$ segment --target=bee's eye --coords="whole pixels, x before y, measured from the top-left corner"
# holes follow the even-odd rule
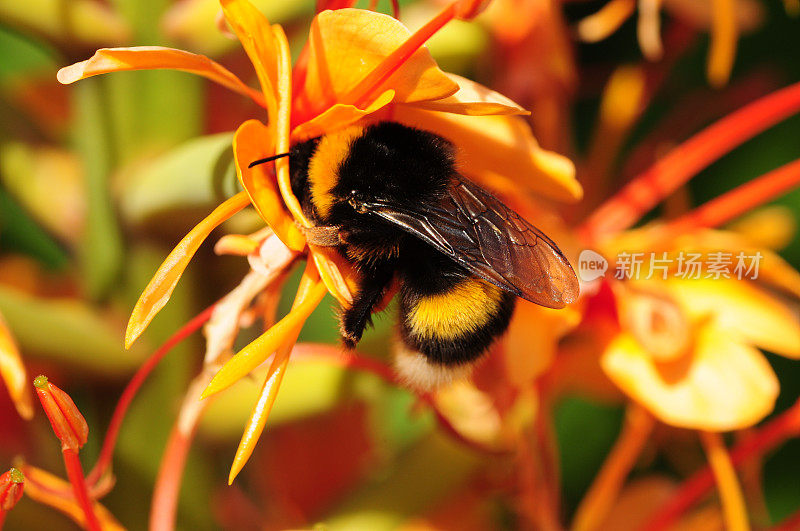
[[[347,202],[357,212],[362,214],[367,212],[366,208],[358,198],[358,194],[356,190],[352,190],[349,195]]]

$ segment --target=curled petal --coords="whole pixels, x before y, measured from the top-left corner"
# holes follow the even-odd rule
[[[378,96],[390,89],[394,90],[397,102],[416,102],[443,98],[452,95],[459,87],[439,69],[427,49],[419,48],[399,65],[382,63],[411,37],[411,33],[399,22],[392,17],[370,11],[351,9],[321,12],[313,21],[310,34],[310,52],[304,94],[315,115],[336,103],[358,104],[363,102],[365,108]],[[380,78],[385,74],[389,76],[374,87],[361,87],[362,82]],[[376,72],[379,68],[387,70],[376,77]],[[352,102],[346,96],[359,94]]]
[[[274,172],[269,164],[263,164],[248,168],[250,163],[261,158],[274,154],[275,144],[275,137],[272,129],[257,120],[248,120],[241,125],[235,134],[233,142],[234,156],[237,174],[242,185],[259,214],[290,250],[301,251],[305,246],[305,237],[295,224],[293,219],[286,210],[280,193]]]
[[[453,74],[446,74],[450,79],[458,84],[459,88],[458,92],[446,98],[416,103],[414,107],[437,111],[474,116],[493,115],[526,115],[530,113],[508,98],[499,93],[466,78]]]
[[[29,420],[33,415],[32,398],[30,393],[26,371],[14,340],[3,319],[0,314],[0,374],[7,387],[10,396],[20,416]]]
[[[394,119],[404,124],[428,130],[447,138],[460,148],[456,158],[460,166],[469,169],[471,175],[498,174],[531,190],[556,200],[574,202],[582,197],[582,188],[575,178],[575,168],[570,160],[558,154],[542,149],[537,143],[525,121],[515,116],[465,116],[449,113],[431,112],[404,105],[397,108]]]
[[[250,97],[261,106],[265,106],[265,101],[261,94],[246,85],[237,77],[221,65],[206,57],[181,50],[157,46],[143,46],[126,48],[106,48],[98,50],[91,58],[60,69],[57,75],[59,82],[67,84],[96,75],[119,71],[166,69],[178,70],[203,76],[243,95]]]
[[[278,67],[278,49],[271,26],[266,17],[247,0],[222,0],[221,4],[226,19],[237,36],[251,61],[256,71],[265,99],[270,121],[272,121],[277,113]]]
[[[307,296],[287,315],[263,334],[245,347],[225,364],[212,380],[203,393],[201,398],[205,398],[227,388],[246,375],[270,356],[290,337],[294,336],[302,326],[305,321],[321,301],[327,291],[324,284],[320,280],[309,291]]]
[[[698,330],[694,352],[679,360],[668,363],[656,363],[629,333],[622,333],[609,344],[602,356],[601,363],[606,374],[628,395],[642,404],[663,422],[676,427],[714,431],[726,431],[746,428],[758,422],[771,412],[779,390],[777,378],[764,356],[755,348],[742,344],[731,338],[729,333],[705,324]]]
[[[129,348],[168,301],[184,270],[195,253],[213,229],[249,204],[250,200],[245,192],[240,192],[224,202],[189,232],[173,250],[161,265],[141,295],[134,308],[127,327],[125,339],[126,348]]]
[[[23,468],[26,477],[25,494],[37,502],[53,507],[66,515],[82,527],[86,528],[86,518],[83,510],[72,495],[72,486],[67,482],[39,468],[26,464]],[[125,529],[104,506],[97,502],[93,502],[94,512],[104,531],[125,531]]]
[[[328,132],[343,128],[361,119],[382,109],[393,101],[395,94],[394,90],[387,90],[376,98],[371,104],[363,110],[353,105],[337,103],[312,119],[297,126],[292,130],[291,137],[294,142],[299,142],[322,135]]]
[[[667,280],[672,294],[681,301],[686,311],[697,317],[711,315],[714,320],[714,326],[726,331],[733,337],[737,337],[764,349],[796,359],[800,358],[800,319],[797,314],[778,300],[749,282],[732,279],[676,279]]]

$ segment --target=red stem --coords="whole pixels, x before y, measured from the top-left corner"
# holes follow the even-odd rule
[[[763,97],[718,121],[675,148],[667,155],[637,177],[594,211],[579,229],[586,239],[591,240],[628,228],[637,222],[641,216],[703,169],[737,146],[784,119],[800,110],[800,82]]]
[[[153,500],[150,515],[150,531],[173,531],[176,518],[178,499],[183,472],[191,443],[191,437],[184,436],[176,422],[171,431],[161,463],[158,474],[153,495]]]
[[[93,503],[89,496],[85,478],[77,451],[67,448],[62,451],[67,473],[69,480],[73,487],[73,493],[78,504],[84,512],[87,528],[92,531],[101,531],[101,527],[93,508]]]
[[[752,458],[762,455],[775,447],[789,437],[798,434],[800,430],[800,399],[792,407],[766,424],[751,436],[745,439],[734,447],[730,453],[730,457],[733,464],[737,468]],[[708,466],[688,478],[673,496],[642,526],[641,530],[654,531],[666,529],[686,511],[711,490],[715,483],[711,470]]]
[[[102,447],[97,461],[87,478],[89,484],[94,485],[107,470],[110,466],[119,432],[122,422],[133,399],[142,385],[149,375],[171,349],[197,330],[210,319],[215,305],[211,305],[187,323],[162,344],[139,368],[123,392],[117,404],[104,439]]]
[[[680,233],[701,227],[715,227],[723,224],[756,207],[773,199],[800,185],[800,159],[794,161],[769,172],[710,201],[672,222],[666,229],[671,233]]]

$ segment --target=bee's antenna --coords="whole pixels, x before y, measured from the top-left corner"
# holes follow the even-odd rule
[[[283,157],[289,156],[292,153],[288,153],[279,154],[268,157],[251,162],[248,166],[248,168],[253,168],[254,166],[269,162]]]

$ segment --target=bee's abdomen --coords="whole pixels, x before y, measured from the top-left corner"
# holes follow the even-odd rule
[[[430,363],[446,366],[458,366],[474,361],[490,346],[493,341],[507,329],[513,311],[515,296],[483,280],[472,276],[467,276],[456,280],[448,287],[434,294],[428,294],[415,289],[412,284],[406,282],[401,291],[400,316],[401,335],[406,346],[424,355]]]

